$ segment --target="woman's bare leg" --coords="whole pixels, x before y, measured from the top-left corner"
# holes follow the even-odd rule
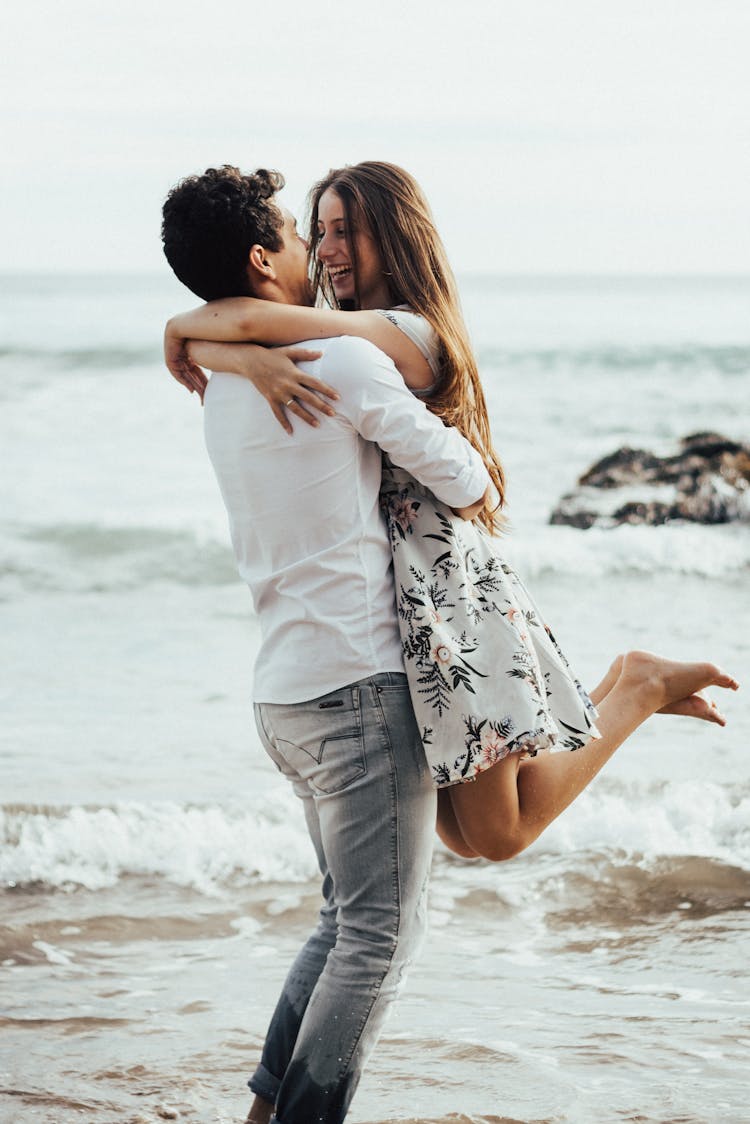
[[[516,755],[512,755],[478,776],[476,782],[452,786],[449,790],[455,821],[466,848],[495,862],[510,858],[524,850],[583,791],[626,738],[651,715],[661,711],[674,712],[704,688],[714,686],[737,689],[738,683],[712,664],[671,662],[641,651],[624,656],[617,679],[600,700],[598,726],[602,735],[575,752],[544,755],[521,763]],[[447,831],[446,843],[456,833]]]
[[[438,791],[438,803],[436,829],[438,836],[449,850],[460,857],[469,858],[480,857],[478,851],[471,847],[464,837],[457,819],[451,794],[453,788],[447,787]],[[618,655],[613,662],[602,680],[590,693],[590,697],[597,707],[615,685],[622,671],[623,655]],[[508,769],[513,779],[513,783],[517,783],[517,776],[513,769],[528,767],[533,762],[526,760],[520,761],[516,758],[504,765],[496,765],[495,769],[503,767]]]
[[[604,677],[601,681],[592,691],[588,692],[591,700],[597,707],[614,687],[621,673],[624,656],[620,654],[613,661]]]
[[[444,844],[454,853],[462,857],[477,857],[480,853],[466,841],[463,834],[453,806],[452,794],[458,786],[441,790],[438,796],[437,833]],[[713,702],[696,692],[661,707],[656,713],[682,715],[713,722],[724,727],[726,720]],[[624,656],[618,655],[599,684],[589,694],[595,705],[600,707],[616,684],[622,672]],[[498,765],[494,769],[505,768],[518,786],[523,769],[543,767],[548,758],[544,757],[534,760],[508,759],[507,763]],[[487,781],[480,779],[479,783],[485,785]]]
[[[479,857],[478,852],[469,846],[464,838],[458,823],[453,807],[450,788],[439,788],[436,829],[438,836],[448,849],[459,856],[467,858],[474,858]]]

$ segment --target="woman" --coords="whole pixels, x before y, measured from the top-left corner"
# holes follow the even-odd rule
[[[344,334],[365,336],[392,357],[409,387],[447,423],[458,427],[483,456],[496,493],[472,524],[463,522],[399,468],[385,462],[382,494],[390,531],[405,665],[426,753],[439,793],[438,833],[456,854],[502,860],[521,852],[572,802],[630,733],[654,712],[690,714],[723,725],[723,717],[699,692],[710,684],[736,689],[736,682],[711,664],[680,664],[639,652],[617,658],[590,697],[583,691],[517,575],[499,554],[497,538],[505,487],[503,470],[492,447],[486,405],[459,308],[455,282],[421,190],[409,174],[390,164],[368,162],[331,172],[311,193],[310,257],[313,282],[333,308],[303,308],[244,298],[219,301],[169,321],[166,336],[167,364],[182,383],[202,392],[206,377],[183,357],[183,340],[251,341],[271,345]],[[333,389],[281,362],[267,356],[247,374],[268,399],[277,418],[289,429],[285,409],[316,425],[307,407],[334,412],[319,396],[335,397]],[[191,344],[192,357],[210,364],[210,355]]]

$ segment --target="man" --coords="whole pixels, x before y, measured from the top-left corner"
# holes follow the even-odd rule
[[[480,508],[490,480],[478,455],[457,431],[445,427],[407,390],[390,360],[365,340],[343,337],[313,343],[321,355],[306,369],[335,386],[340,396],[334,416],[323,416],[317,429],[300,424],[290,438],[271,420],[254,386],[230,373],[213,373],[205,395],[205,438],[225,502],[240,573],[251,588],[263,638],[255,669],[255,714],[262,742],[301,800],[323,879],[320,921],[291,967],[273,1016],[260,1063],[249,1083],[256,1097],[247,1120],[261,1124],[337,1124],[344,1119],[365,1062],[424,931],[426,895],[436,811],[436,791],[428,774],[403,672],[387,532],[378,507],[382,449],[467,518]],[[304,245],[291,216],[275,202],[283,177],[261,170],[248,177],[227,166],[184,181],[171,192],[164,206],[163,238],[166,254],[178,277],[204,299],[243,294],[288,303],[311,303]],[[240,371],[239,345],[201,344],[194,354],[201,363],[221,372]]]

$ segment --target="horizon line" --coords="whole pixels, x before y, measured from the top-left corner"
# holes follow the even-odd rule
[[[467,269],[454,271],[457,277],[469,279],[523,280],[587,279],[638,280],[750,280],[750,271],[721,270],[689,271],[591,270],[505,270]],[[96,269],[77,269],[63,268],[46,269],[6,268],[0,267],[0,278],[7,279],[70,277],[75,278],[134,278],[171,279],[180,283],[168,269]]]

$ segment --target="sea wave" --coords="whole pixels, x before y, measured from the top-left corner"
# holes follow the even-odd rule
[[[229,544],[210,530],[71,523],[34,526],[6,525],[0,541],[0,594],[7,597],[17,589],[39,592],[103,593],[137,589],[156,583],[195,586],[227,585],[239,581]],[[706,526],[684,524],[656,527],[630,526],[582,531],[575,528],[528,524],[498,541],[498,552],[514,565],[525,579],[551,574],[578,577],[584,576],[678,574],[717,579],[743,575],[750,569],[750,528],[742,525]]]
[[[123,802],[104,806],[54,806],[8,805],[0,809],[0,882],[12,888],[37,884],[53,888],[104,889],[126,876],[160,877],[171,883],[213,895],[230,888],[268,882],[305,882],[316,877],[315,860],[298,806],[292,794],[282,787],[251,806],[205,806],[168,803]],[[635,792],[628,790],[585,794],[568,815],[551,827],[534,847],[534,854],[519,885],[524,895],[534,895],[551,876],[549,861],[555,863],[554,878],[571,875],[601,884],[602,861],[612,870],[631,870],[635,864],[660,864],[660,876],[671,876],[670,893],[677,892],[682,875],[695,881],[695,868],[685,867],[685,859],[701,858],[716,866],[740,871],[741,893],[750,897],[750,790],[740,794],[718,784],[674,782]],[[459,864],[461,887],[497,886],[497,868],[484,864]]]
[[[497,368],[527,373],[542,372],[553,374],[575,370],[583,375],[598,372],[629,372],[636,375],[643,373],[649,377],[675,375],[703,374],[710,372],[731,376],[750,373],[750,347],[741,345],[714,345],[688,344],[678,346],[664,345],[633,346],[563,347],[543,349],[524,348],[510,349],[490,347],[481,348],[479,359],[481,369]]]
[[[4,366],[12,364],[24,368],[32,367],[36,369],[72,371],[127,369],[163,363],[161,347],[156,343],[150,346],[105,346],[93,347],[43,348],[25,345],[0,347],[0,361]]]
[[[67,523],[42,526],[8,527],[0,556],[0,590],[18,588],[34,592],[119,592],[141,588],[145,585],[162,582],[192,586],[229,584],[239,581],[229,545],[208,534],[187,530],[141,526],[103,526],[92,523]]]
[[[0,883],[12,886],[38,884],[56,888],[82,887],[93,891],[109,887],[126,875],[159,876],[174,884],[212,893],[230,885],[280,881],[305,882],[316,874],[315,859],[291,794],[283,790],[269,802],[251,812],[243,808],[131,802],[102,806],[53,806],[11,805],[0,809]]]
[[[629,525],[581,530],[572,527],[526,526],[502,540],[500,549],[523,576],[536,576],[550,573],[595,577],[611,574],[677,574],[716,578],[742,574],[750,568],[750,527],[738,524],[707,526],[685,522],[675,522],[662,526]]]

